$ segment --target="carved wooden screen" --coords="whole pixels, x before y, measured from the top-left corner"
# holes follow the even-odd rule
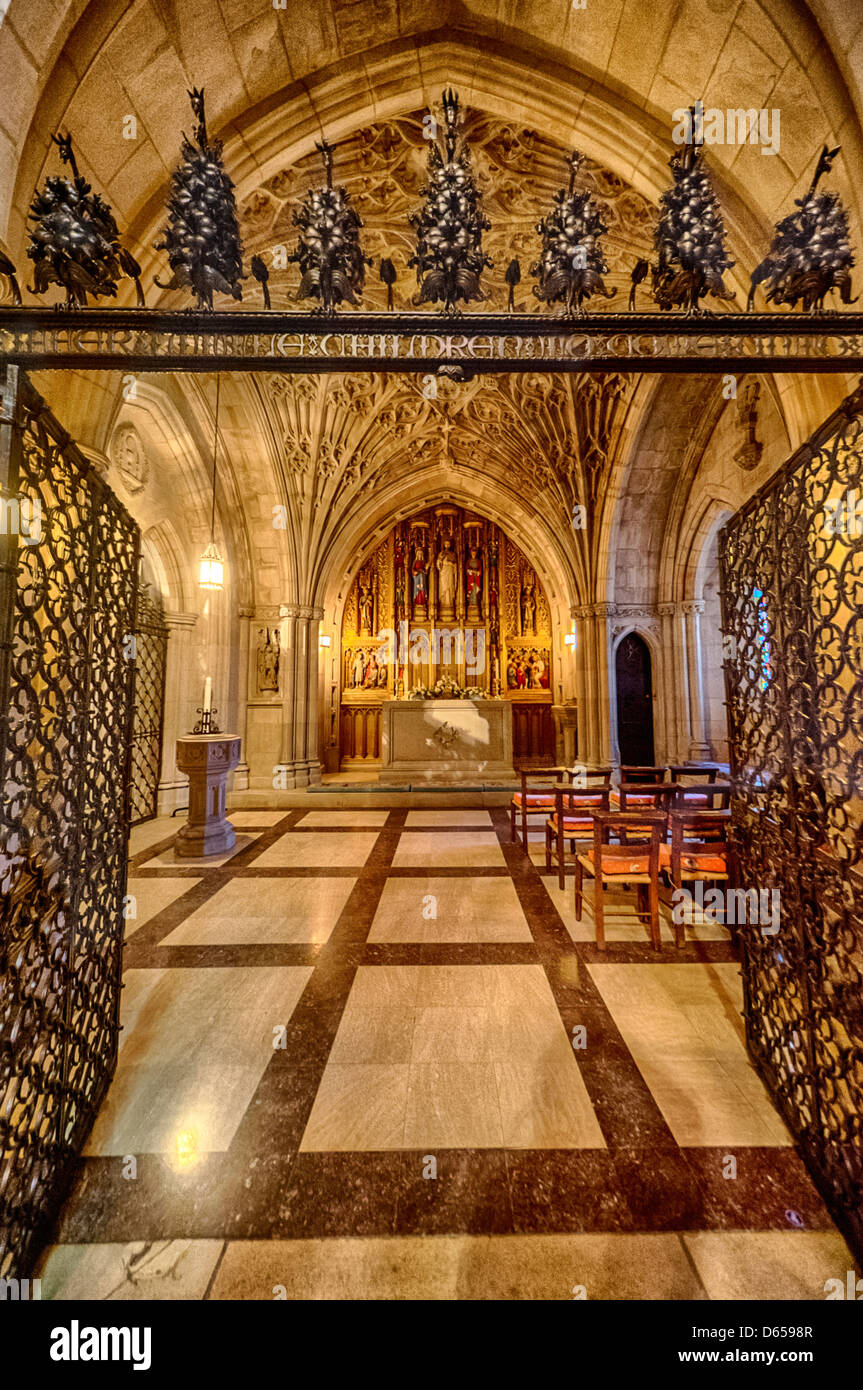
[[[135,635],[135,692],[132,746],[131,799],[131,825],[137,824],[156,817],[158,806],[158,787],[161,766],[166,662],[169,631],[165,623],[160,598],[150,595],[146,585],[141,584],[138,596]]]
[[[116,1063],[125,883],[133,664],[128,658],[135,613],[140,534],[131,518],[44,406],[27,380],[12,366],[1,380],[3,411],[0,427],[0,484],[4,506],[0,551],[0,891],[0,1276],[25,1277],[40,1230],[61,1197],[68,1165],[84,1141]]]
[[[863,1248],[863,785],[863,515],[863,393],[859,388],[768,485],[729,522],[719,538],[735,836],[742,886],[780,890],[779,930],[743,926],[745,1012],[749,1050],[850,1242]]]

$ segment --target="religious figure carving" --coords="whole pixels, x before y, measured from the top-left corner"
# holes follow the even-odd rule
[[[436,563],[438,575],[439,614],[441,618],[452,618],[454,614],[454,609],[457,585],[457,563],[451,538],[447,537],[443,542],[443,547],[438,555]]]
[[[364,635],[370,635],[372,631],[374,601],[371,586],[365,583],[360,585],[359,605],[360,627],[360,633]]]
[[[532,580],[527,579],[524,584],[522,592],[522,632],[528,634],[536,634],[536,609],[535,586]]]
[[[280,658],[279,631],[274,629],[271,634],[269,628],[260,628],[258,632],[258,639],[256,655],[257,685],[258,693],[277,692],[279,688],[279,668]]]
[[[466,593],[468,618],[477,622],[481,615],[482,575],[482,560],[478,546],[472,545],[469,549],[466,564]]]
[[[414,556],[411,569],[412,585],[413,617],[418,620],[426,619],[428,606],[428,586],[429,572],[424,547],[418,543],[414,549]]]
[[[365,653],[363,649],[358,649],[354,654],[351,664],[350,675],[350,686],[354,688],[362,687],[365,667]]]

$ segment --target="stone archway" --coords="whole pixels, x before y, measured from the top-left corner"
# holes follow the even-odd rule
[[[560,584],[545,580],[542,569],[533,563],[533,547],[515,540],[512,528],[452,495],[418,507],[403,509],[386,524],[374,528],[340,593],[327,631],[321,633],[322,723],[321,760],[329,771],[378,767],[384,702],[449,680],[512,704],[515,762],[555,761],[555,704],[571,686],[571,674],[565,669],[570,654],[562,638],[568,622],[566,605],[556,600]]]

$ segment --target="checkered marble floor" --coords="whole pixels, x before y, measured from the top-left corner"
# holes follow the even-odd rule
[[[571,1298],[576,1283],[592,1298],[824,1298],[824,1283],[854,1266],[744,1050],[740,973],[728,935],[714,924],[688,924],[685,947],[674,947],[668,908],[663,908],[663,951],[657,956],[626,892],[607,894],[605,952],[595,946],[589,902],[576,923],[571,876],[563,890],[545,868],[541,843],[512,844],[506,810],[238,811],[236,850],[212,860],[176,861],[171,847],[176,821],[147,825],[132,839],[120,1054],[116,1076],[88,1141],[77,1178],[40,1269],[44,1298],[272,1298],[276,1285],[295,1298]]]

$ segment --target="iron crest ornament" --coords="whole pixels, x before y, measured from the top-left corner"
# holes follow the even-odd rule
[[[823,312],[825,295],[837,289],[843,304],[854,304],[850,272],[855,263],[850,241],[848,214],[836,192],[817,192],[818,181],[829,171],[841,147],[830,149],[824,144],[810,187],[803,198],[795,200],[796,211],[786,217],[776,225],[774,238],[767,256],[752,273],[747,309],[752,308],[756,286],[761,284],[768,303],[786,304],[794,308],[800,301],[804,311]]]
[[[660,310],[682,309],[687,315],[708,312],[700,307],[700,300],[708,295],[725,301],[734,300],[734,294],[724,284],[723,273],[736,264],[725,249],[726,231],[718,202],[702,152],[703,142],[697,105],[689,109],[688,138],[683,150],[674,153],[669,162],[674,182],[660,198],[660,216],[653,239],[659,260],[652,266],[640,259],[632,272],[632,290],[651,271],[653,295]]]
[[[419,287],[412,304],[442,303],[444,313],[458,313],[458,304],[485,299],[480,283],[482,271],[493,264],[482,248],[482,233],[491,226],[482,214],[481,199],[472,174],[469,148],[464,140],[458,140],[457,127],[460,120],[458,96],[450,88],[442,96],[445,130],[443,147],[438,140],[431,144],[428,159],[428,182],[419,191],[427,199],[424,207],[409,214],[409,221],[417,236],[417,251],[407,264],[416,268]]]
[[[534,296],[549,304],[562,303],[567,314],[582,315],[584,301],[598,292],[612,299],[617,290],[607,290],[602,278],[608,269],[601,247],[601,238],[608,230],[590,193],[575,191],[575,179],[583,157],[577,150],[569,158],[570,175],[568,188],[560,190],[555,196],[552,212],[538,224],[536,229],[542,238],[541,259],[531,267],[531,274],[540,277],[533,289]]]
[[[333,187],[333,148],[325,139],[314,147],[322,154],[326,178],[325,187],[309,190],[300,209],[293,214],[293,222],[300,230],[297,249],[288,259],[300,265],[301,279],[296,299],[314,298],[318,300],[320,313],[332,314],[343,300],[357,306],[365,284],[365,267],[373,263],[362,251],[359,238],[362,221],[350,202],[350,196],[344,187]]]
[[[51,137],[59,149],[62,162],[70,166],[72,179],[49,175],[42,191],[37,191],[31,203],[28,256],[34,263],[34,284],[29,288],[31,293],[42,295],[53,282],[66,291],[66,308],[86,307],[88,298],[116,297],[118,281],[123,275],[133,279],[136,285],[138,306],[144,305],[139,264],[120,243],[119,232],[110,207],[79,173],[72,147],[71,134]],[[13,295],[17,285],[12,278]]]
[[[168,223],[154,249],[167,251],[172,277],[164,285],[156,276],[155,283],[161,289],[191,288],[196,293],[198,310],[213,310],[213,293],[227,294],[237,301],[243,297],[240,282],[243,277],[242,252],[233,183],[224,169],[222,141],[207,137],[203,89],[194,88],[188,93],[196,120],[194,145],[184,133],[182,141],[182,161],[172,175],[170,195],[167,202]]]

